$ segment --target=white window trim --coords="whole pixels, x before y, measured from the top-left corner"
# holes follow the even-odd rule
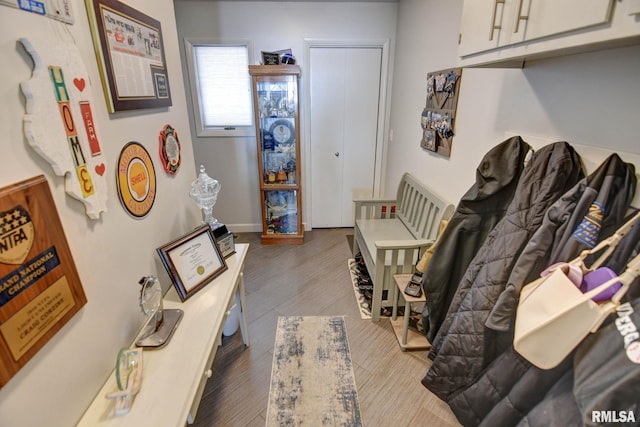
[[[204,45],[233,46],[243,45],[247,47],[249,64],[253,64],[253,50],[251,42],[246,40],[226,40],[222,41],[218,39],[206,38],[185,38],[184,41],[191,98],[191,102],[194,118],[197,137],[238,137],[255,136],[255,129],[254,125],[237,127],[232,129],[215,128],[207,128],[204,126],[201,107],[199,99],[194,59],[194,46]],[[253,103],[253,94],[251,94],[251,103]],[[249,72],[247,68],[247,76]]]

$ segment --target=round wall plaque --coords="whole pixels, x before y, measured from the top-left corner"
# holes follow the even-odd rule
[[[116,177],[117,179],[117,188],[120,200],[124,208],[133,216],[139,218],[146,216],[151,209],[155,200],[156,190],[156,177],[154,167],[150,156],[146,149],[140,144],[136,142],[129,142],[122,149],[119,157]]]
[[[159,139],[160,145],[159,149],[163,167],[167,173],[174,174],[178,171],[181,161],[181,147],[177,133],[173,127],[168,124],[161,130]]]

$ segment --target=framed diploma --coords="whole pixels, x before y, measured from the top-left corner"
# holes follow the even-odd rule
[[[228,268],[215,241],[211,228],[207,225],[203,225],[191,232],[163,246],[156,249],[159,256],[172,281],[181,300],[184,301],[213,280]]]
[[[38,176],[0,189],[0,387],[5,385],[87,302],[49,186],[44,176]]]

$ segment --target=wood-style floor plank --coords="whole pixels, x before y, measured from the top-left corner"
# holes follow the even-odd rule
[[[274,341],[278,315],[345,315],[347,330],[364,427],[411,426],[460,426],[448,407],[419,383],[430,363],[425,351],[401,352],[390,323],[385,317],[377,323],[361,319],[351,285],[347,262],[351,256],[352,228],[315,230],[305,233],[304,245],[261,245],[259,233],[239,233],[236,242],[250,243],[244,273],[251,347],[244,347],[239,331],[231,337],[224,337],[213,364],[214,373],[208,382],[193,426],[257,427],[265,425]]]

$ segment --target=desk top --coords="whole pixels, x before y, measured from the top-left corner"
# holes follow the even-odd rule
[[[222,330],[225,313],[234,297],[237,280],[242,270],[249,244],[235,244],[236,253],[226,259],[228,269],[214,280],[183,303],[172,286],[164,298],[164,307],[169,309],[178,308],[184,310],[184,315],[168,344],[162,349],[143,351],[143,378],[140,392],[135,396],[131,410],[128,414],[116,416],[114,412],[115,401],[106,399],[105,395],[118,389],[113,371],[77,426],[184,426],[199,385],[205,371],[210,368],[205,366],[211,352],[218,340],[217,332]],[[116,357],[114,352],[114,366]]]

